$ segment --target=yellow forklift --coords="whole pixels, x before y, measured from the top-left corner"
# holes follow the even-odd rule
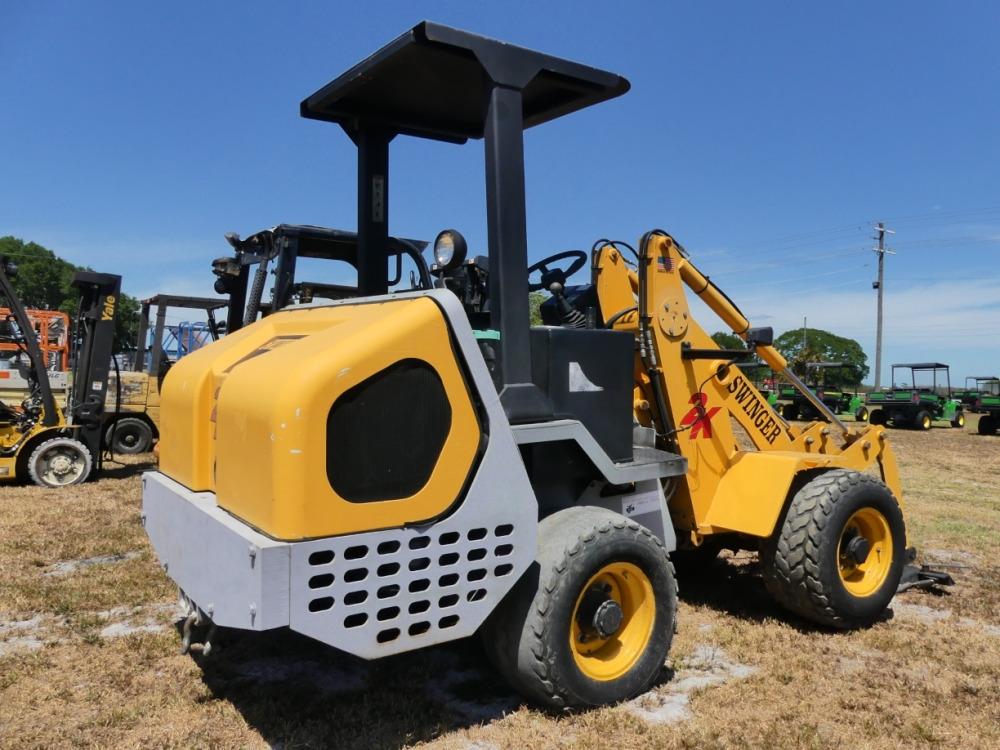
[[[76,272],[70,285],[80,292],[80,303],[72,337],[72,384],[65,413],[56,402],[35,331],[11,282],[17,266],[4,257],[0,262],[0,294],[10,311],[8,321],[13,341],[21,350],[27,361],[22,373],[29,385],[27,395],[17,408],[0,402],[0,479],[17,480],[28,478],[37,485],[45,487],[63,487],[81,483],[100,470],[102,461],[102,440],[109,369],[111,365],[115,321],[120,293],[121,276],[85,271]]]
[[[264,316],[293,304],[308,304],[322,300],[332,301],[361,295],[356,282],[359,262],[357,234],[349,231],[310,225],[280,224],[270,229],[259,231],[243,239],[235,231],[224,235],[234,253],[212,260],[212,272],[216,276],[215,291],[227,296],[228,314],[224,325],[227,332],[234,332]],[[432,288],[432,280],[422,252],[429,245],[425,241],[387,237],[388,289],[406,291]],[[269,297],[265,297],[269,273],[274,277]]]
[[[130,369],[113,372],[111,376],[106,403],[104,427],[104,446],[114,454],[134,455],[150,451],[159,435],[160,388],[166,374],[177,359],[207,343],[218,340],[225,330],[225,322],[216,320],[216,313],[228,305],[224,300],[162,293],[141,301],[136,346]],[[166,323],[170,310],[193,310],[202,312],[206,319],[182,333]],[[170,336],[175,340],[172,352],[164,344]]]
[[[625,242],[598,241],[591,251],[562,251],[528,266],[522,131],[625,93],[630,84],[618,75],[425,21],[302,101],[302,116],[340,125],[358,148],[358,293],[363,296],[278,311],[177,362],[162,391],[160,468],[143,478],[143,522],[157,554],[188,605],[181,646],[209,651],[214,626],[262,631],[284,626],[367,660],[479,634],[497,668],[529,699],[554,708],[592,706],[623,700],[648,689],[661,672],[674,632],[678,595],[669,552],[723,537],[732,545],[759,550],[766,585],[786,608],[827,628],[870,626],[900,588],[946,581],[946,576],[911,566],[901,505],[903,498],[894,456],[882,427],[844,424],[795,377],[772,345],[770,329],[754,328],[665,231],[646,232],[634,252]],[[482,138],[485,148],[488,256],[471,256],[461,232],[444,228],[434,242],[434,289],[388,292],[388,143],[401,134],[457,144]],[[781,419],[738,367],[755,355],[802,390],[825,420],[797,429]],[[690,314],[685,285],[747,342],[747,349],[720,350]],[[541,307],[545,326],[529,326],[528,289],[545,289],[553,296]],[[570,285],[571,276],[590,267],[590,283]]]

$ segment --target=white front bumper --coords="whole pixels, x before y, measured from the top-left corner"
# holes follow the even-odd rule
[[[291,545],[264,536],[217,506],[214,493],[194,493],[158,471],[143,474],[143,525],[168,576],[218,625],[251,630],[264,630],[289,625],[289,592]]]

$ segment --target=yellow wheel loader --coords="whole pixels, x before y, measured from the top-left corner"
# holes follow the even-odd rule
[[[358,298],[289,307],[250,324],[176,363],[161,395],[160,469],[143,478],[143,524],[164,566],[188,606],[182,647],[210,651],[214,625],[255,631],[286,627],[368,660],[478,634],[499,671],[529,699],[550,707],[592,706],[623,700],[647,690],[660,674],[673,637],[678,595],[669,552],[719,536],[761,549],[769,585],[783,604],[820,623],[850,628],[874,622],[900,584],[906,552],[899,483],[890,448],[878,427],[851,433],[835,419],[797,431],[782,422],[737,367],[753,351],[779,372],[788,372],[764,329],[754,329],[664,233],[647,233],[631,266],[618,243],[599,241],[592,252],[559,252],[527,267],[522,130],[626,93],[628,81],[610,73],[425,21],[304,100],[303,117],[339,124],[358,147]],[[488,256],[471,257],[461,232],[444,228],[433,243],[435,288],[388,294],[388,151],[397,134],[455,143],[482,138],[485,146]],[[747,340],[748,350],[721,351],[691,318],[683,288],[685,282]],[[528,289],[548,289],[544,326],[529,326]],[[568,286],[570,276],[590,264],[591,284]],[[730,420],[746,431],[752,447],[740,446]]]

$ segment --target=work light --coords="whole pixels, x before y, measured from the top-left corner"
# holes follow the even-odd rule
[[[455,268],[461,264],[465,259],[467,251],[467,244],[465,238],[456,230],[449,229],[441,232],[437,235],[434,245],[434,256],[436,264],[441,268],[448,270]]]

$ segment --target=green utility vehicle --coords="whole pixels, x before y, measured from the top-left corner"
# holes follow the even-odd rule
[[[872,424],[885,424],[895,428],[910,428],[929,430],[934,421],[947,421],[952,427],[961,428],[966,424],[962,402],[954,398],[951,390],[949,365],[939,363],[907,363],[892,365],[892,388],[870,393],[866,398]],[[910,385],[897,383],[896,376],[897,370],[910,370]],[[931,385],[917,385],[918,373],[930,373]],[[940,375],[945,381],[939,386]]]
[[[752,379],[754,385],[772,408],[777,408],[778,399],[776,382],[773,370],[765,363],[756,362],[752,363],[741,364],[740,368],[746,375]]]
[[[807,379],[808,386],[825,405],[837,414],[849,414],[860,422],[868,422],[868,409],[865,404],[865,397],[857,391],[860,381],[860,373],[855,365],[845,362],[811,362],[806,365],[810,375]],[[799,419],[810,420],[820,418],[819,413],[809,400],[790,384],[778,389],[777,398],[782,416],[786,421]],[[833,370],[850,371],[850,378],[854,385],[853,391],[842,390],[836,385],[827,385],[828,375]]]
[[[955,392],[954,397],[962,403],[965,409],[975,412],[977,403],[982,396],[996,396],[1000,391],[1000,379],[996,376],[971,376],[966,378],[965,390]]]
[[[978,425],[978,434],[983,435],[995,435],[1000,425],[1000,380],[994,377],[988,379],[984,378],[981,383],[977,382],[980,387],[978,397],[972,409],[981,415]]]

